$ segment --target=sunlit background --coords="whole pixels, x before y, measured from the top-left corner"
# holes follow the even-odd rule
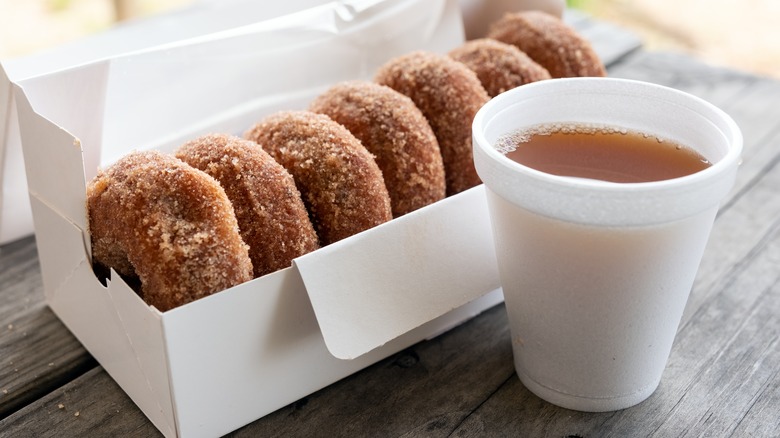
[[[680,51],[692,54],[705,61],[756,73],[780,78],[780,4],[780,0],[568,0],[569,7],[580,9],[595,17],[610,21],[635,31],[643,39],[646,49]],[[194,0],[0,0],[0,60],[26,55],[106,29],[123,20],[135,19],[185,6]]]
[[[568,6],[585,10],[593,16],[616,23],[633,30],[640,35],[647,49],[680,51],[692,54],[699,58],[715,64],[724,65],[759,74],[780,78],[780,0],[568,0]]]
[[[0,0],[0,60],[29,54],[80,38],[87,35],[105,30],[121,21],[136,19],[186,6],[195,0]]]

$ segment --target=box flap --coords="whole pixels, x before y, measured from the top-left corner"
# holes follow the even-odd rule
[[[85,167],[96,168],[99,148],[90,148],[95,153],[84,155],[82,151],[82,142],[99,146],[102,132],[102,115],[105,98],[105,86],[108,74],[108,62],[101,62],[54,75],[30,79],[15,86],[15,100],[18,110],[18,123],[24,139],[25,170],[30,194],[38,197],[82,230],[87,230],[84,197],[86,192]],[[60,99],[51,99],[52,94],[59,95]],[[50,184],[53,179],[58,184]],[[61,126],[68,126],[67,131]]]
[[[29,205],[27,183],[25,176],[16,107],[13,97],[13,86],[10,81],[4,63],[0,67],[0,215],[0,245],[9,242],[30,234],[33,228],[32,223],[32,215]]]
[[[347,359],[356,358],[427,322],[471,301],[499,287],[497,265],[483,185],[467,191],[396,219],[371,230],[335,243],[295,260],[311,301],[328,349],[336,358]]]
[[[24,196],[21,203],[26,203],[27,192],[26,183],[23,177],[20,181],[25,182],[24,187],[15,187],[11,189],[9,183],[18,177],[11,178],[5,164],[10,163],[12,158],[14,163],[22,163],[21,149],[15,146],[14,150],[19,152],[18,157],[8,157],[9,151],[6,145],[11,137],[18,139],[18,133],[15,110],[15,106],[12,99],[13,91],[4,66],[0,63],[0,244],[10,241],[25,234],[24,232],[9,232],[6,223],[14,217],[9,213],[12,205],[9,198],[14,195]],[[25,208],[25,220],[29,228],[31,224],[31,219],[28,208]],[[13,229],[19,228],[16,225],[12,225]]]
[[[120,24],[106,31],[28,56],[5,60],[0,63],[0,188],[0,244],[28,235],[33,231],[32,216],[28,200],[27,183],[24,172],[21,141],[16,120],[16,110],[12,90],[12,81],[17,83],[28,78],[52,73],[105,58],[191,38],[263,21],[327,3],[330,0],[291,0],[283,2],[258,2],[250,0],[223,0],[216,2],[196,2],[186,8]]]
[[[84,250],[82,231],[33,195],[30,202],[34,213],[39,252],[47,303],[68,328],[100,363],[112,377],[166,436],[176,436],[176,428],[168,380],[168,369],[159,312],[146,305],[117,275],[112,272],[117,281],[110,282],[107,288],[101,286],[92,271]]]

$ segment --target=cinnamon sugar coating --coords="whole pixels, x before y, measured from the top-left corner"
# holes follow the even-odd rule
[[[464,65],[446,56],[426,52],[418,51],[393,59],[381,67],[374,78],[377,83],[386,85],[411,98],[427,119],[438,141],[444,164],[447,195],[452,195],[477,185],[481,182],[474,167],[472,156],[472,144],[471,125],[477,110],[490,99],[475,73]]]
[[[491,25],[487,37],[495,39],[516,46],[538,63],[547,69],[553,78],[587,76],[606,76],[606,71],[602,63],[588,41],[583,38],[573,29],[557,17],[540,11],[524,11],[513,13],[507,13],[499,20]]]
[[[383,176],[391,201],[393,216],[397,217],[442,199],[445,195],[445,180],[443,163],[438,143],[428,122],[420,111],[408,97],[388,87],[366,81],[353,81],[336,85],[313,101],[310,110],[327,116],[346,127],[374,156]]]
[[[256,142],[291,173],[307,208],[322,245],[327,245],[392,219],[390,199],[380,170],[370,153],[345,127],[335,122],[325,115],[304,111],[283,111],[270,116],[254,126],[245,134],[245,138]]]
[[[249,254],[254,270],[254,276],[258,277],[290,266],[293,259],[319,248],[317,237],[291,175],[256,143],[233,136],[221,134],[209,134],[185,143],[176,152],[176,157],[213,177],[221,184],[233,206],[243,240],[249,247]]]
[[[551,78],[550,73],[543,67],[534,61],[526,54],[516,47],[493,39],[484,38],[469,41],[449,53],[450,57],[464,64],[476,74],[489,96],[493,97],[515,87],[537,81]]]
[[[89,184],[87,190],[87,202],[93,261],[99,268],[111,267],[125,278],[140,280],[140,294],[145,301],[162,312],[252,279],[252,265],[248,255],[248,248],[241,238],[232,206],[221,186],[213,178],[173,157],[156,151],[131,153],[99,173]]]

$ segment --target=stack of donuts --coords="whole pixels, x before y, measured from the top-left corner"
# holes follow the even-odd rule
[[[151,151],[130,153],[102,171],[87,186],[87,201],[94,271],[103,278],[111,267],[149,304],[164,311],[291,265],[292,259],[480,184],[471,157],[471,121],[480,107],[494,95],[526,83],[556,77],[605,75],[604,67],[589,44],[558,18],[541,12],[509,13],[492,25],[487,38],[469,41],[446,56],[419,51],[393,59],[380,68],[373,80],[339,83],[314,100],[307,111],[285,111],[270,115],[245,132],[243,138],[226,134],[209,134],[183,144],[173,154]]]

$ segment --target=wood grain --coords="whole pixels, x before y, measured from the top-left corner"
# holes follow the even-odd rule
[[[150,437],[162,436],[130,399],[102,368],[96,367],[65,385],[56,389],[42,398],[20,410],[10,417],[0,421],[0,437]]]
[[[0,419],[39,398],[54,388],[58,387],[97,365],[95,361],[45,304],[34,238],[29,237],[4,246],[0,258],[0,286],[0,379]]]

